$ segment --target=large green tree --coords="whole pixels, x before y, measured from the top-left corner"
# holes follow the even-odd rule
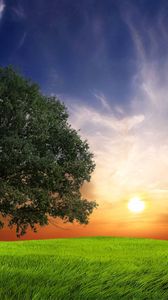
[[[1,217],[0,226],[4,226],[5,219],[9,227],[16,226],[16,232],[17,236],[25,234],[29,226],[36,232],[37,225],[47,225],[50,217],[63,219],[66,223],[76,221],[82,224],[88,223],[88,217],[97,205],[94,201],[90,201],[82,198],[80,189],[84,182],[90,180],[91,174],[95,167],[93,159],[93,155],[90,151],[87,141],[83,141],[76,130],[74,130],[68,122],[68,115],[66,107],[56,98],[43,95],[40,91],[38,86],[30,81],[25,79],[11,67],[0,68],[0,213]]]

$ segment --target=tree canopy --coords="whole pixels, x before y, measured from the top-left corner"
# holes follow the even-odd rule
[[[3,227],[5,222],[11,228],[15,225],[17,236],[25,234],[29,226],[33,231],[37,231],[37,225],[47,225],[50,217],[60,218],[67,222],[72,222],[76,221],[82,224],[88,223],[88,218],[92,211],[97,206],[96,202],[83,199],[80,189],[85,181],[90,181],[91,175],[95,167],[93,159],[93,154],[89,151],[89,146],[86,140],[83,141],[77,131],[72,128],[68,121],[68,113],[64,104],[59,101],[56,97],[49,97],[42,94],[38,86],[22,76],[11,67],[0,68],[0,215],[1,217],[0,226]]]

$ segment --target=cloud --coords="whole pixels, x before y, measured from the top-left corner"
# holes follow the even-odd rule
[[[119,119],[115,116],[115,112],[113,112],[109,115],[92,108],[84,106],[78,107],[72,105],[70,109],[71,117],[71,122],[76,129],[81,128],[81,133],[88,141],[95,155],[96,165],[97,165],[96,170],[93,176],[94,194],[99,201],[108,201],[112,202],[121,199],[131,183],[130,191],[133,187],[134,184],[136,186],[140,179],[135,178],[135,168],[137,156],[136,157],[135,151],[141,151],[134,148],[140,145],[139,139],[135,134],[136,130],[138,131],[145,119],[143,115],[136,115],[124,117]]]
[[[19,42],[17,50],[18,49],[20,49],[24,44],[25,40],[27,36],[27,34],[28,33],[24,32]]]
[[[90,145],[91,149],[95,154],[96,168],[92,178],[92,184],[94,187],[94,194],[98,201],[113,203],[117,201],[121,201],[137,194],[145,197],[154,201],[162,200],[163,204],[168,196],[168,178],[167,174],[168,166],[168,121],[167,117],[168,113],[168,77],[167,73],[168,61],[167,50],[164,54],[164,60],[160,55],[160,51],[164,51],[164,47],[168,42],[168,36],[164,16],[159,13],[154,24],[148,23],[148,19],[137,17],[138,12],[133,10],[123,17],[132,39],[135,53],[137,67],[136,72],[132,78],[132,86],[133,92],[126,110],[120,104],[119,111],[121,112],[119,116],[116,107],[110,108],[107,100],[103,92],[94,94],[96,98],[100,101],[101,107],[96,108],[92,106],[82,105],[79,107],[72,103],[70,107],[70,118],[71,122],[76,129],[81,129],[82,136],[87,139]],[[164,205],[158,209],[163,209]],[[134,20],[140,20],[139,23]]]
[[[104,94],[102,93],[94,92],[93,94],[97,100],[99,100],[103,108],[108,109],[106,110],[111,110],[111,108]]]
[[[12,10],[17,17],[21,19],[27,18],[26,17],[26,15],[24,9],[21,5],[16,5],[18,6],[12,7]]]
[[[2,0],[0,0],[0,21],[2,19],[5,9],[6,6],[4,1]]]

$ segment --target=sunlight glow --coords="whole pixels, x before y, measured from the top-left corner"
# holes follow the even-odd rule
[[[130,199],[128,203],[128,208],[131,212],[135,213],[139,213],[143,211],[145,209],[145,205],[144,201],[143,201],[139,198],[137,197],[133,197],[135,198]]]

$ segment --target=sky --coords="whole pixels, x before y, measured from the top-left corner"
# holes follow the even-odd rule
[[[28,233],[23,239],[88,236],[97,235],[126,236],[168,239],[168,99],[168,2],[164,0],[114,0],[49,0],[28,0],[20,1],[0,0],[0,65],[5,66],[11,64],[25,76],[38,83],[44,94],[57,96],[67,105],[69,112],[69,121],[76,130],[80,129],[80,133],[83,139],[87,139],[94,156],[96,167],[90,183],[83,186],[82,191],[83,196],[91,200],[96,200],[99,206],[90,219],[90,225],[82,226],[78,224],[63,224],[58,220],[46,227],[40,228],[38,234]],[[128,201],[134,197],[138,197],[144,201],[145,207],[143,212],[136,214],[128,210]],[[12,240],[16,238],[14,232],[6,229],[0,231],[0,240]]]

